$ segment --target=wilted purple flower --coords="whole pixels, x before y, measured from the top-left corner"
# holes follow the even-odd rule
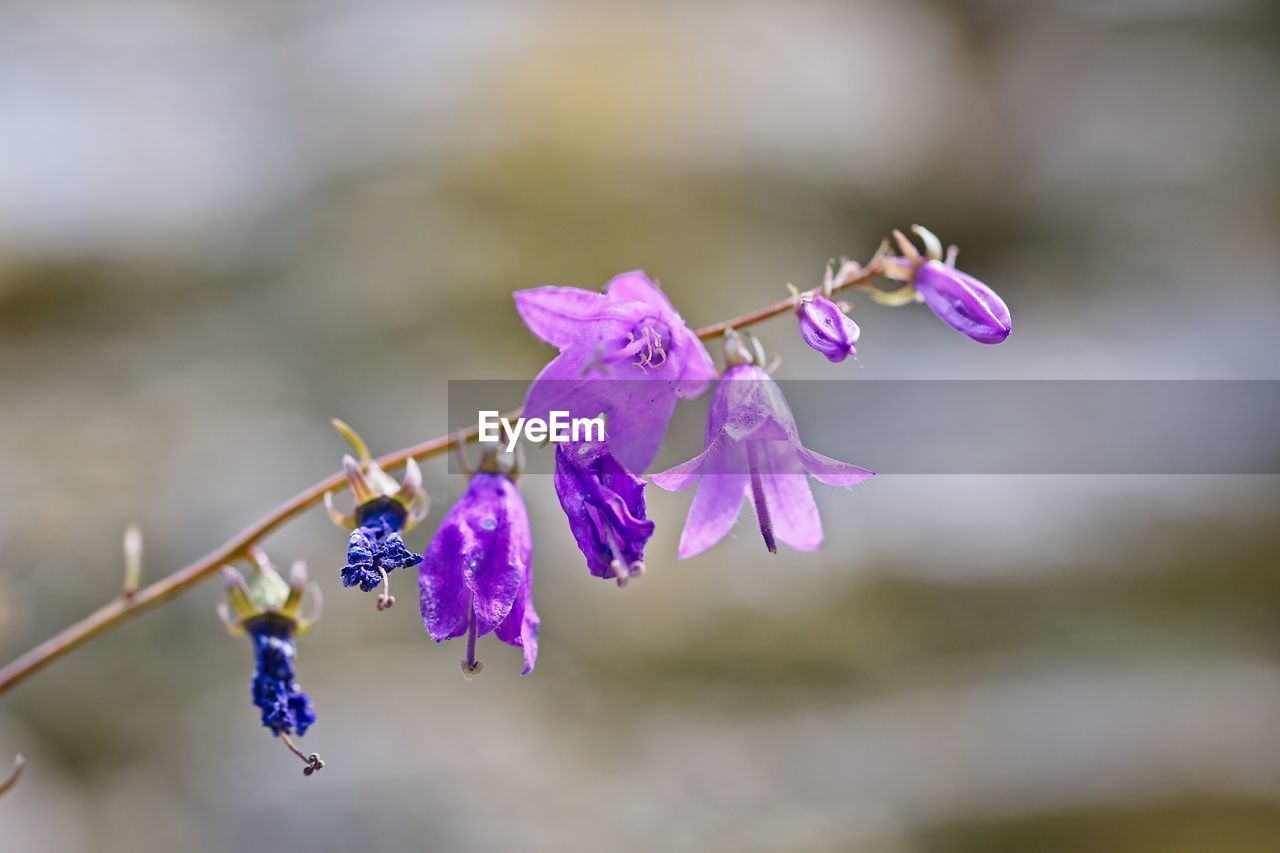
[[[764,356],[757,344],[752,352],[745,347],[739,335],[726,332],[726,360],[730,366],[715,389],[711,402],[703,453],[689,461],[650,477],[655,484],[672,492],[699,483],[681,538],[678,557],[689,558],[715,545],[733,527],[744,499],[751,498],[762,535],[769,552],[776,552],[775,538],[798,550],[815,550],[822,542],[821,522],[806,475],[833,486],[851,486],[870,478],[875,472],[819,454],[803,446],[792,414],[777,385],[759,364]]]
[[[618,275],[608,283],[605,293],[565,287],[542,287],[514,293],[517,309],[526,326],[538,337],[561,350],[559,355],[546,365],[530,387],[525,400],[525,416],[545,418],[552,409],[569,412],[571,417],[607,416],[611,449],[623,467],[640,473],[653,461],[678,399],[697,396],[715,379],[715,368],[703,344],[689,328],[660,289],[641,270]]]
[[[468,638],[467,655],[462,667],[468,676],[481,671],[475,652],[476,640],[492,632],[506,643],[523,649],[525,675],[532,671],[536,662],[539,619],[532,603],[531,534],[526,508],[519,491],[512,479],[513,467],[500,465],[497,455],[491,452],[471,479],[468,489],[442,520],[419,568],[420,604],[425,627],[437,643],[466,634]]]
[[[923,226],[915,225],[911,229],[922,239],[925,249],[923,256],[903,233],[895,230],[892,234],[903,256],[895,257],[886,254],[887,244],[882,248],[881,262],[889,278],[907,282],[904,287],[889,294],[872,294],[882,301],[901,305],[899,297],[904,301],[923,300],[936,315],[953,328],[984,344],[1000,344],[1011,334],[1011,314],[1003,300],[987,285],[955,268],[957,247],[951,245],[944,258],[941,241]]]
[[[631,576],[637,576],[644,571],[643,550],[654,529],[654,523],[645,517],[644,482],[621,465],[612,455],[604,441],[556,444],[555,488],[577,543],[585,558],[590,574],[603,579],[616,578],[618,585],[623,586]]]
[[[800,296],[795,312],[799,320],[800,331],[805,342],[832,362],[837,363],[856,353],[855,344],[860,334],[859,327],[839,306],[820,292],[810,292]]]

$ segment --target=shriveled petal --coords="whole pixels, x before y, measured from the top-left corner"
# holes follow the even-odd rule
[[[856,485],[874,476],[875,472],[857,465],[840,461],[799,446],[797,452],[805,470],[816,479],[825,484],[840,487]]]
[[[517,310],[522,320],[532,333],[547,343],[562,349],[578,342],[593,325],[608,315],[608,299],[601,293],[570,287],[542,287],[519,291],[513,294]]]
[[[523,652],[524,665],[521,675],[530,674],[535,666],[538,650],[537,637],[540,624],[540,620],[533,604],[531,573],[527,573],[520,588],[511,611],[495,631],[497,637],[510,645],[521,648]]]
[[[740,473],[708,474],[702,476],[684,527],[678,549],[679,558],[684,559],[697,555],[719,542],[733,528],[749,485],[748,475]]]

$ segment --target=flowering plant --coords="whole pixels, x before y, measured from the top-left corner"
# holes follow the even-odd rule
[[[767,551],[777,552],[777,541],[803,551],[821,547],[822,527],[808,478],[833,486],[850,487],[874,476],[871,470],[819,454],[802,444],[796,418],[773,378],[762,343],[745,328],[786,313],[795,314],[803,341],[833,364],[856,355],[861,331],[836,293],[858,289],[883,306],[925,303],[945,324],[984,344],[1001,343],[1011,332],[1010,310],[993,289],[955,267],[956,250],[916,225],[923,253],[897,230],[864,265],[846,259],[828,268],[819,286],[722,323],[691,329],[663,290],[640,270],[617,275],[601,291],[543,286],[514,293],[515,309],[532,334],[558,350],[528,388],[523,412],[531,419],[561,410],[575,417],[605,419],[607,435],[557,445],[553,486],[589,574],[623,586],[646,571],[645,551],[656,526],[647,516],[646,475],[678,404],[713,389],[702,453],[648,479],[670,492],[698,484],[677,551],[680,560],[696,556],[724,538],[749,500]],[[333,421],[355,452],[342,458],[342,470],[291,499],[220,548],[144,588],[140,583],[141,538],[133,528],[126,535],[126,580],[120,596],[0,670],[0,693],[94,637],[224,571],[227,601],[217,611],[230,631],[251,638],[256,653],[251,696],[262,724],[303,761],[307,776],[325,766],[315,753],[305,753],[294,743],[317,723],[317,710],[296,677],[297,640],[313,626],[319,614],[319,590],[297,563],[286,582],[257,545],[270,531],[320,502],[347,535],[345,563],[336,575],[342,586],[377,592],[379,612],[396,603],[389,589],[391,574],[417,566],[423,628],[436,643],[466,636],[463,672],[469,678],[481,671],[476,642],[490,633],[522,652],[524,675],[535,669],[539,620],[533,604],[533,531],[518,480],[520,454],[489,447],[475,469],[466,463],[465,445],[478,434],[476,425],[375,459],[352,427]],[[404,539],[428,515],[429,501],[417,460],[444,453],[456,448],[471,479],[463,496],[448,510],[420,555]],[[722,339],[725,369],[719,371],[704,341]],[[345,487],[355,499],[350,512],[339,510],[333,495]],[[252,562],[251,580],[226,565],[240,560]],[[308,593],[316,605],[305,617],[300,611]],[[12,785],[22,761],[0,791]],[[400,481],[387,471],[404,467]]]

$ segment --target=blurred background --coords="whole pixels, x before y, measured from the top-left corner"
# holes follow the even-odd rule
[[[530,378],[551,354],[518,324],[510,291],[546,283],[596,287],[620,270],[647,268],[693,324],[714,322],[816,284],[830,256],[867,257],[886,230],[920,221],[961,247],[961,265],[1002,292],[1018,322],[1006,345],[984,348],[947,329],[923,307],[891,311],[855,298],[861,358],[833,367],[803,346],[789,317],[760,328],[787,378],[1277,378],[1280,245],[1280,14],[1265,0],[654,3],[327,3],[5,0],[0,12],[0,649],[8,660],[118,593],[124,525],[142,523],[149,580],[191,561],[300,488],[335,470],[342,447],[327,418],[350,420],[380,453],[445,432],[447,380]],[[253,651],[218,625],[212,583],[104,637],[0,698],[0,767],[21,750],[32,763],[0,807],[0,848],[7,851],[520,850],[1272,851],[1280,847],[1280,497],[1275,477],[887,476],[849,493],[816,487],[828,534],[822,552],[766,555],[746,513],[734,538],[686,564],[673,558],[691,493],[653,495],[649,574],[623,591],[587,576],[546,477],[528,479],[542,652],[535,674],[520,679],[518,651],[482,640],[483,677],[463,683],[457,644],[436,648],[421,629],[410,578],[394,578],[403,605],[385,614],[337,582],[346,536],[315,511],[265,543],[279,562],[305,557],[327,593],[325,620],[300,646],[299,674],[321,717],[302,743],[330,765],[312,780],[258,722],[248,694]],[[419,550],[464,483],[436,459],[426,469],[436,511],[409,540]],[[854,392],[800,423],[859,418]],[[875,468],[855,445],[816,448]]]

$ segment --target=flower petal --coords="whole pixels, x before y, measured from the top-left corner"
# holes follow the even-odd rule
[[[466,634],[470,593],[463,581],[460,561],[463,548],[464,533],[453,521],[456,505],[446,516],[424,555],[424,559],[419,569],[420,607],[425,627],[436,643]]]
[[[510,612],[495,631],[497,637],[510,645],[522,648],[524,661],[522,675],[527,675],[534,669],[538,651],[537,636],[540,625],[540,620],[533,604],[531,587],[532,577],[530,571],[525,577]]]
[[[532,333],[549,344],[562,349],[580,340],[585,333],[590,331],[595,322],[607,316],[609,308],[608,299],[601,293],[570,287],[541,287],[527,290],[518,291],[513,294],[517,310],[522,320]]]
[[[805,470],[816,479],[825,484],[840,487],[855,485],[875,476],[875,472],[856,465],[831,458],[803,447],[798,447],[798,454]]]
[[[749,480],[746,474],[738,473],[723,474],[706,474],[702,476],[681,536],[678,551],[679,558],[684,559],[697,555],[719,542],[733,527],[746,494]]]
[[[796,550],[816,550],[822,543],[823,535],[820,517],[806,474],[792,447],[775,442],[767,442],[758,455],[765,463],[765,470],[761,472],[763,492],[768,505],[774,536]]]
[[[514,483],[504,475],[480,472],[474,475],[467,493],[457,506],[463,509],[460,525],[469,532],[469,539],[461,554],[462,578],[472,594],[478,635],[482,636],[494,630],[509,614],[530,565],[531,545],[529,522],[523,501]]]
[[[660,312],[675,314],[675,309],[671,302],[661,290],[648,276],[643,270],[634,270],[617,275],[606,284],[606,298],[613,300],[642,302]]]

